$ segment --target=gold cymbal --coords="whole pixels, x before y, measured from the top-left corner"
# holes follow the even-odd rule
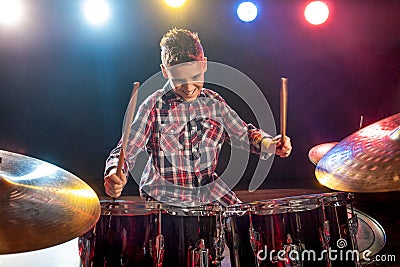
[[[100,217],[100,203],[95,191],[76,176],[49,163],[33,158],[15,153],[0,150],[0,254],[10,254],[31,251],[46,248],[66,242],[82,235],[92,228]]]
[[[329,143],[326,143],[315,146],[310,150],[308,155],[309,159],[313,164],[317,165],[318,163],[325,154],[335,146],[338,142],[333,142]]]
[[[318,163],[315,171],[316,177],[321,184],[330,188],[341,191],[352,192],[383,192],[396,191],[400,190],[400,134],[400,113],[398,113],[368,126],[352,134],[340,142],[324,155]]]

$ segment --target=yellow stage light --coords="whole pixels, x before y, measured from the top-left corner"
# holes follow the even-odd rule
[[[179,8],[179,7],[183,6],[186,1],[187,0],[164,0],[166,4],[170,6],[171,7],[175,8]]]

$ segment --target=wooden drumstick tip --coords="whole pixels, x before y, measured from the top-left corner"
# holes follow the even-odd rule
[[[285,143],[284,142],[286,138],[286,130],[287,110],[287,83],[288,79],[285,77],[281,77],[281,86],[280,105],[280,121],[281,139],[281,143]]]

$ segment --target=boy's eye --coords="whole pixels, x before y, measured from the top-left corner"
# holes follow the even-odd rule
[[[196,75],[193,77],[192,77],[194,81],[197,81],[200,77],[202,75],[199,74],[197,75]]]
[[[178,79],[172,78],[173,83],[176,84],[185,84],[189,82],[196,82],[200,80],[201,74],[197,74],[193,76],[188,79],[182,79],[176,78]]]
[[[184,79],[174,79],[174,81],[173,79],[174,83],[178,84],[182,84],[186,82]]]

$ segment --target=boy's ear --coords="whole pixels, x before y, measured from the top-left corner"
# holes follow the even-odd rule
[[[206,72],[207,70],[207,57],[204,57],[203,62],[202,61],[203,66],[201,67],[203,67],[203,71]]]
[[[169,79],[167,72],[167,70],[165,66],[163,65],[165,64],[160,64],[160,65],[162,72],[164,78]]]

